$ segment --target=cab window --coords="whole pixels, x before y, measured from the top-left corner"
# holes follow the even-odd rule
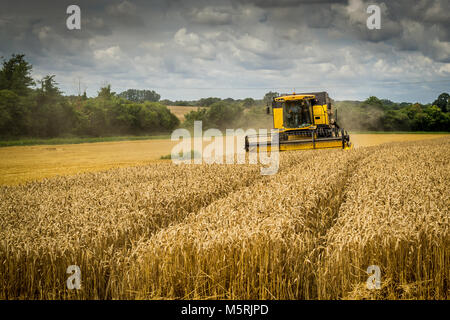
[[[310,112],[310,105],[308,101],[302,100],[295,101],[284,101],[283,112],[284,124],[286,128],[300,128],[308,126],[312,124]]]

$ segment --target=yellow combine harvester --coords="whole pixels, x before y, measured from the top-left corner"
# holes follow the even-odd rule
[[[336,148],[348,149],[352,148],[349,136],[345,130],[338,127],[335,119],[332,120],[331,102],[326,91],[317,93],[285,94],[273,98],[272,105],[273,125],[274,129],[278,129],[276,134],[271,136],[255,135],[245,137],[245,147],[246,151],[259,151],[260,147],[270,151],[271,146],[278,144],[280,151],[313,149]],[[268,113],[270,113],[270,107],[268,106]]]

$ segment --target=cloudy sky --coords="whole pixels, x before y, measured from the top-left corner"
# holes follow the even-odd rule
[[[102,85],[109,83],[117,93],[130,88],[153,89],[161,94],[162,98],[187,100],[210,96],[240,98],[247,97],[260,98],[269,90],[281,92],[327,90],[333,99],[364,99],[372,95],[397,101],[432,102],[439,93],[450,91],[450,0],[435,1],[427,0],[372,1],[360,0],[338,1],[255,0],[207,1],[198,0],[162,1],[103,0],[89,1],[44,1],[0,0],[0,56],[7,58],[13,53],[24,53],[33,66],[33,76],[37,79],[53,73],[62,90],[68,94],[77,94],[79,82],[90,96],[94,96]],[[81,9],[81,30],[68,30],[66,26],[66,9],[71,4],[77,4]],[[381,30],[369,30],[365,22],[370,15],[366,11],[369,4],[377,4],[381,9]]]

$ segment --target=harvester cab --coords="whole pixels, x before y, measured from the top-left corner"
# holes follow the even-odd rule
[[[348,133],[337,125],[336,119],[332,119],[331,101],[328,96],[327,92],[318,92],[314,93],[301,93],[283,94],[273,98],[271,107],[268,107],[268,114],[271,108],[273,119],[273,127],[276,131],[276,135],[253,135],[245,137],[245,147],[246,151],[257,151],[262,148],[269,150],[277,143],[280,151],[314,149],[335,148],[350,149],[352,146]]]

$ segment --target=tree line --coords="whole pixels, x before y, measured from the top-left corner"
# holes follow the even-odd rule
[[[335,103],[338,124],[348,130],[375,131],[450,131],[450,95],[447,93],[441,93],[434,102],[429,104],[413,103],[396,103],[389,100],[371,97],[362,102],[354,101],[341,101]]]
[[[0,72],[0,138],[23,137],[37,137],[44,138],[70,136],[88,136],[95,137],[111,135],[136,135],[169,132],[180,126],[180,121],[166,106],[171,105],[201,106],[197,111],[191,111],[185,115],[184,127],[192,127],[195,120],[203,120],[203,128],[272,128],[272,118],[266,114],[265,106],[271,103],[272,97],[279,94],[275,92],[268,92],[260,101],[252,98],[240,99],[210,97],[191,101],[180,101],[160,100],[160,95],[152,90],[129,89],[118,94],[111,91],[110,84],[100,88],[96,97],[88,98],[85,93],[78,96],[64,96],[60,90],[53,75],[49,75],[36,82],[31,76],[32,66],[25,59],[24,55],[16,54],[8,60],[4,60]],[[338,124],[348,130],[381,131],[450,131],[450,94],[443,93],[431,104],[409,103],[395,103],[389,100],[371,97],[364,101],[338,101],[333,104],[336,111]]]
[[[38,137],[45,138],[67,136],[95,136],[133,134],[133,135],[169,132],[179,126],[179,119],[164,105],[158,102],[160,96],[156,92],[148,90],[137,90],[131,89],[119,94],[112,92],[109,84],[101,88],[96,98],[88,98],[85,93],[79,96],[64,96],[58,87],[53,75],[49,75],[38,81],[34,81],[31,76],[32,66],[25,59],[23,54],[12,55],[9,60],[4,60],[0,72],[0,136],[4,138],[19,137]]]

